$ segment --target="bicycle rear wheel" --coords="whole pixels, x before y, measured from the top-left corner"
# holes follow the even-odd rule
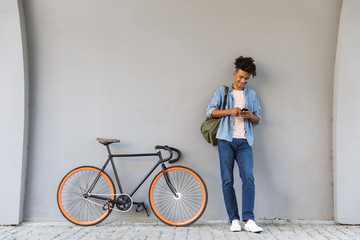
[[[99,175],[100,170],[99,168],[88,166],[84,166],[72,170],[64,177],[59,186],[57,193],[57,200],[60,211],[66,219],[75,224],[84,226],[88,226],[96,224],[102,221],[111,213],[112,205],[108,205],[106,209],[102,209],[109,200],[114,200],[115,196],[115,187],[110,177],[104,172]],[[84,195],[96,179],[99,176],[99,177],[91,193],[94,195],[98,195],[107,198],[107,200],[98,199],[90,197]]]
[[[205,183],[196,172],[188,168],[180,166],[176,166],[165,169],[165,171],[168,176],[171,183],[175,188],[177,192],[177,198],[171,191],[166,182],[163,172],[160,172],[154,179],[150,186],[149,195],[149,201],[152,209],[158,219],[167,224],[173,226],[186,226],[191,224],[198,220],[205,210],[207,203],[207,189]]]

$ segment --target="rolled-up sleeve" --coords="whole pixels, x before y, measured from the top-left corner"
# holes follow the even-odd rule
[[[261,109],[260,105],[259,100],[256,93],[255,94],[255,98],[254,105],[255,103],[254,110],[253,114],[257,115],[260,118],[257,124],[258,126],[260,123],[262,118],[261,117]]]
[[[207,108],[206,114],[208,117],[212,117],[212,113],[215,109],[219,109],[221,102],[221,96],[222,88],[219,88],[214,94]]]

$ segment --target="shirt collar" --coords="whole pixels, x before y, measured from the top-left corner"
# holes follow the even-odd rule
[[[233,83],[229,85],[229,92],[232,92],[233,90]],[[244,86],[244,94],[247,94],[248,92],[248,87],[246,86]]]

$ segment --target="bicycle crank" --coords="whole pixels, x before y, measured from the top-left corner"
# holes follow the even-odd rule
[[[125,212],[132,208],[133,202],[133,201],[131,197],[129,195],[125,194],[121,194],[114,202],[115,202],[117,207],[120,211]]]
[[[137,205],[136,212],[140,212],[144,210],[145,210],[148,217],[149,217],[149,214],[144,202],[133,202],[132,198],[129,195],[125,194],[115,194],[113,195],[120,196],[115,200],[110,200],[110,199],[103,204],[98,203],[91,200],[90,200],[89,196],[91,196],[90,194],[86,196],[85,197],[85,193],[82,197],[83,197],[83,199],[95,205],[99,206],[105,211],[109,210],[109,209],[120,212],[125,212],[131,209],[133,205]],[[112,194],[93,194],[98,196],[102,195],[106,196]],[[113,208],[116,205],[118,209]]]

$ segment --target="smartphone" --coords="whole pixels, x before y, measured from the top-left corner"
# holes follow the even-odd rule
[[[246,108],[242,108],[241,111],[248,111],[248,109]]]

